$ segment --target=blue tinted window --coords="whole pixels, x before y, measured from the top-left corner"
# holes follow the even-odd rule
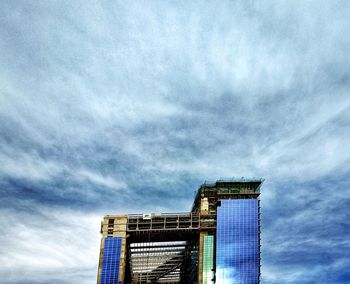
[[[101,284],[114,284],[119,283],[118,280],[119,271],[120,255],[122,242],[122,238],[118,237],[114,237],[112,238],[106,238],[104,242],[104,249],[102,266],[101,277]]]
[[[258,208],[259,204],[257,199],[240,199],[236,200],[221,200],[221,205],[217,210],[217,228],[216,251],[216,284],[256,284],[259,280],[259,233]]]

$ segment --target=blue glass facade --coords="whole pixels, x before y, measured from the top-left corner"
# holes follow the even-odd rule
[[[110,237],[105,239],[104,244],[104,249],[102,266],[101,279],[101,284],[119,284],[118,280],[119,272],[120,257],[122,242],[122,237]]]
[[[236,199],[234,200],[221,200],[221,206],[217,208],[217,228],[216,251],[216,284],[259,284],[259,204],[257,199]]]

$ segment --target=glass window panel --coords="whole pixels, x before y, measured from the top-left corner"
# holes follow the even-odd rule
[[[204,236],[203,253],[203,284],[209,284],[213,283],[212,278],[213,280],[213,269],[214,249],[214,236]]]
[[[122,241],[122,237],[107,237],[104,242],[104,248],[101,277],[101,284],[113,284],[118,283],[119,267],[121,249]]]
[[[258,208],[259,204],[257,199],[237,199],[235,200],[221,200],[221,205],[217,210],[216,263],[216,284],[256,284],[259,280],[259,233]]]

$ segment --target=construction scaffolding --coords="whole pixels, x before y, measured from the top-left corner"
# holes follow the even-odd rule
[[[200,283],[211,284],[216,283],[216,258],[217,210],[222,200],[251,199],[258,199],[263,179],[241,179],[218,180],[214,183],[206,182],[200,186],[196,194],[191,212],[179,213],[112,215],[106,215],[101,225],[101,232],[102,236],[101,245],[100,260],[97,284],[132,283]],[[110,239],[115,239],[118,246],[118,255],[113,255],[108,251]],[[112,263],[118,263],[118,268],[112,269],[113,264],[107,263],[106,256],[110,259],[119,258]],[[107,279],[114,279],[112,283]],[[258,221],[260,229],[260,217]]]

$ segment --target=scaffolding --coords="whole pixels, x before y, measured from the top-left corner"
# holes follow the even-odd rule
[[[231,179],[220,179],[215,182],[205,182],[199,187],[194,200],[191,212],[151,214],[106,215],[101,225],[102,238],[101,243],[100,263],[97,283],[101,284],[101,269],[103,262],[103,251],[105,238],[122,238],[122,245],[120,251],[120,264],[118,280],[122,283],[190,283],[211,284],[215,283],[216,226],[217,214],[217,209],[221,201],[227,199],[258,199],[263,179],[257,179],[233,178]]]

